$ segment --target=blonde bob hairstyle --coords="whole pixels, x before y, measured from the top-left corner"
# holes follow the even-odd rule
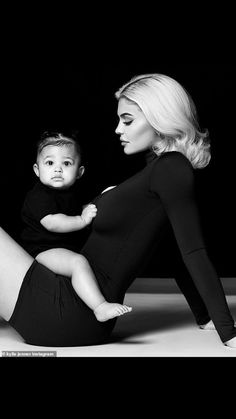
[[[157,143],[153,147],[153,151],[159,156],[164,153],[170,151],[179,151],[188,158],[194,168],[203,168],[208,165],[211,157],[210,150],[210,142],[207,130],[201,132],[198,124],[196,108],[191,97],[183,87],[175,80],[168,76],[154,73],[155,74],[145,74],[134,77],[127,83],[122,86],[114,95],[118,99],[125,98],[135,103],[141,110],[144,114],[147,120],[157,133],[158,135]]]

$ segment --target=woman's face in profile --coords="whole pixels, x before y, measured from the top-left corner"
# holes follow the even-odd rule
[[[138,105],[131,101],[124,98],[121,98],[118,103],[118,112],[119,122],[117,127],[115,131],[120,137],[121,144],[124,148],[124,154],[132,154],[140,152],[149,149],[156,143],[157,139],[157,135],[154,129],[149,123],[141,110]]]

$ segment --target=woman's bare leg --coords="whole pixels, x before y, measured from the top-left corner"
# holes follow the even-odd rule
[[[0,316],[4,319],[8,321],[13,313],[22,283],[26,273],[33,262],[34,259],[14,240],[0,227]]]

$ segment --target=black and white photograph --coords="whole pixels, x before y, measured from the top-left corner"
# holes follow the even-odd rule
[[[58,36],[47,42],[39,38],[35,42],[27,35],[21,39],[16,36],[7,44],[3,62],[3,104],[0,179],[1,188],[0,267],[0,357],[143,357],[236,357],[236,274],[235,251],[236,224],[235,183],[235,69],[232,36],[230,31],[216,37],[206,25],[204,35],[191,39],[186,30],[181,38],[163,41],[160,31],[151,47],[138,31],[127,31],[126,36],[116,42],[102,37],[100,42],[94,33],[90,40],[75,33],[62,42]]]

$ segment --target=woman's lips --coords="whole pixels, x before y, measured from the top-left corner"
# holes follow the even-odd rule
[[[122,139],[121,140],[121,145],[125,145],[125,144],[129,143],[129,142]]]

